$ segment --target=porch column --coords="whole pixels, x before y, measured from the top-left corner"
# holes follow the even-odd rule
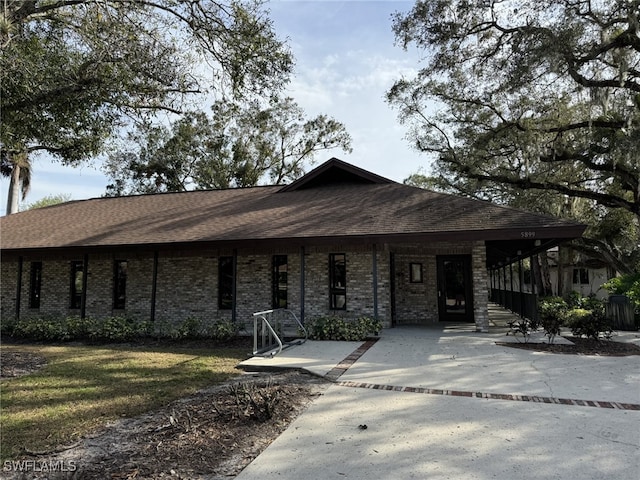
[[[156,307],[157,286],[158,268],[158,260],[159,256],[158,251],[154,251],[153,259],[152,274],[152,278],[150,308],[150,321],[155,323]]]
[[[80,315],[82,319],[86,318],[86,302],[87,298],[88,268],[89,257],[86,253],[83,258],[83,271],[82,284],[81,307],[81,313]]]
[[[514,293],[513,272],[513,263],[510,263],[509,266],[510,286],[511,293],[511,297],[512,311],[515,311],[515,297]]]
[[[486,246],[484,241],[474,242],[472,250],[472,268],[473,290],[473,298],[474,318],[476,326],[476,331],[483,332],[489,332],[488,303],[488,275],[486,263]]]
[[[506,308],[510,310],[510,301],[508,300],[507,291],[507,277],[506,273],[507,269],[506,268],[506,263],[502,268],[503,281],[504,289],[504,301],[503,306]]]
[[[373,245],[372,262],[372,268],[373,282],[372,286],[373,290],[373,299],[374,319],[378,320],[378,278],[377,255],[377,249],[376,244]]]
[[[389,256],[389,271],[390,305],[391,323],[391,327],[396,327],[396,281],[395,276],[396,272],[395,263],[395,253],[390,251]]]
[[[238,253],[237,249],[233,249],[232,274],[232,322],[235,323],[237,319],[237,269]]]
[[[304,324],[305,314],[305,249],[303,245],[300,248],[300,322]]]
[[[22,256],[19,256],[18,259],[17,277],[16,288],[16,296],[15,315],[15,319],[19,320],[20,316],[21,304],[22,282],[23,266],[24,261]]]
[[[536,295],[536,278],[534,266],[534,256],[530,256],[530,267],[531,287],[531,291],[532,295]]]

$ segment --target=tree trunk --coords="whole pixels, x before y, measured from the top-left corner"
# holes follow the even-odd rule
[[[545,296],[544,287],[542,280],[542,276],[539,259],[539,255],[534,255],[531,259],[531,265],[532,285],[536,285],[534,289],[537,295],[541,297]]]
[[[558,270],[557,287],[558,295],[566,299],[568,298],[572,290],[572,276],[573,272],[572,263],[572,251],[570,247],[566,245],[560,245],[558,248]]]
[[[20,176],[21,170],[20,166],[14,163],[11,175],[10,182],[8,189],[8,195],[6,213],[8,215],[18,212],[19,202],[21,187],[21,183]]]
[[[541,296],[553,296],[553,290],[550,277],[550,268],[549,266],[547,252],[541,252],[538,256],[540,263],[540,289],[539,291]]]

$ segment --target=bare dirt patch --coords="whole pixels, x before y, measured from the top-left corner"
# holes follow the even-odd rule
[[[0,378],[12,378],[28,374],[38,370],[46,365],[47,361],[45,357],[31,352],[9,351],[0,351]]]
[[[66,472],[29,472],[29,478],[48,479],[156,479],[160,478],[213,480],[233,478],[288,427],[313,399],[321,394],[329,383],[317,377],[296,371],[276,374],[243,375],[228,382],[175,402],[160,410],[134,418],[121,420],[71,446],[63,447],[53,452],[35,452],[25,449],[23,459],[31,460],[37,465],[65,465],[75,470]],[[2,478],[23,478],[18,475]]]

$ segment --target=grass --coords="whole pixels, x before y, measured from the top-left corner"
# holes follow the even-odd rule
[[[246,356],[246,348],[193,349],[176,347],[122,346],[82,346],[2,345],[3,350],[29,351],[47,357],[48,365],[30,375],[1,381],[0,387],[0,422],[1,426],[0,457],[1,461],[19,459],[25,446],[32,451],[48,450],[75,442],[84,435],[118,418],[135,416],[167,404],[176,399],[187,396],[204,387],[225,381],[239,372],[233,367]]]

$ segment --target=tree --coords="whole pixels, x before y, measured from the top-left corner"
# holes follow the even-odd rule
[[[75,166],[100,153],[113,132],[132,121],[139,121],[160,111],[180,113],[195,96],[213,90],[219,95],[238,96],[276,90],[286,83],[292,68],[292,57],[284,43],[277,39],[260,0],[231,0],[227,3],[205,0],[182,2],[171,0],[51,0],[47,1],[5,1],[0,16],[0,69],[2,76],[0,95],[2,114],[0,133],[3,166],[11,167],[25,155],[29,160],[37,152],[46,152],[65,165]]]
[[[0,172],[3,176],[11,178],[8,190],[8,199],[6,213],[7,215],[18,211],[18,207],[20,199],[24,200],[30,188],[31,180],[31,164],[28,157],[25,153],[9,157],[3,150],[0,154]]]
[[[191,113],[180,118],[169,127],[156,125],[148,125],[130,134],[124,147],[111,154],[105,166],[105,172],[114,182],[108,186],[108,195],[119,195],[135,193],[147,193],[254,186],[267,175],[272,183],[279,184],[299,177],[304,171],[305,166],[313,162],[315,152],[336,148],[350,151],[351,138],[342,124],[324,115],[306,120],[303,110],[290,98],[271,97],[267,105],[256,99],[243,103],[217,102],[213,105],[211,118],[202,112]]]
[[[386,95],[390,103],[398,109],[401,121],[411,123],[410,138],[416,148],[433,156],[436,173],[463,192],[512,204],[541,197],[533,204],[545,208],[551,199],[553,207],[567,216],[582,219],[571,208],[574,199],[582,199],[580,212],[589,211],[591,229],[580,247],[605,260],[622,272],[640,268],[640,164],[637,153],[640,149],[640,45],[639,30],[640,0],[587,1],[565,0],[469,2],[465,0],[420,0],[408,14],[395,14],[393,26],[398,43],[425,48],[425,65],[415,78],[398,80]],[[601,223],[614,221],[619,234],[602,236]]]
[[[54,195],[48,195],[34,202],[27,205],[26,210],[31,210],[56,205],[70,201],[72,198],[72,194],[58,194]]]

